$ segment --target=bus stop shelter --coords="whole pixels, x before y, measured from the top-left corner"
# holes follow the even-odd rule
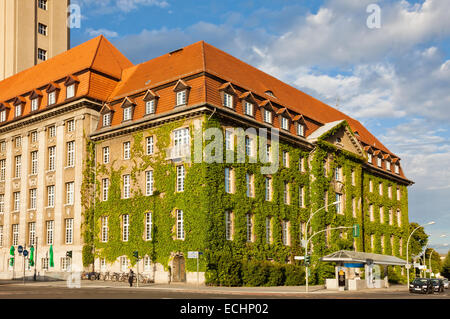
[[[326,262],[336,262],[336,279],[327,279],[326,283],[327,289],[337,289],[358,290],[366,288],[380,288],[388,286],[387,270],[387,266],[405,266],[407,261],[394,256],[370,253],[341,250],[321,258],[320,260]],[[365,272],[365,280],[361,280],[360,275],[361,268],[363,268]]]

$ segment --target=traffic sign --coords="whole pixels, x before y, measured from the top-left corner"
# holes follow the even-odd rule
[[[195,259],[199,257],[199,256],[203,254],[202,252],[194,251],[189,251],[188,254],[188,258],[191,259]]]
[[[294,260],[304,260],[304,256],[294,256]]]
[[[18,246],[18,253],[21,254],[22,254],[23,250],[23,247],[22,246]]]
[[[354,224],[353,227],[353,237],[357,237],[355,238],[359,237],[360,231],[360,229],[359,224]]]
[[[410,264],[406,264],[405,267],[407,269],[411,269],[411,265]]]
[[[26,257],[28,256],[28,251],[26,250],[23,251],[23,256]]]

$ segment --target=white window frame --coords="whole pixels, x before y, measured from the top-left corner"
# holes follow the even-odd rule
[[[246,155],[250,157],[253,156],[253,138],[249,137],[250,136],[245,136],[245,151]]]
[[[254,197],[254,186],[253,188],[254,175],[252,174],[246,173],[246,193],[247,197]]]
[[[305,190],[304,186],[299,186],[299,206],[300,208],[304,208],[305,206],[305,201],[304,199],[305,195],[304,190]]]
[[[38,110],[39,104],[39,98],[35,98],[31,100],[31,112]]]
[[[336,193],[335,198],[336,201],[339,201],[339,203],[335,205],[336,209],[336,213],[339,214],[344,214],[343,207],[343,195],[338,193]]]
[[[177,192],[184,192],[185,184],[185,169],[184,165],[178,165],[176,169],[177,179],[176,188]]]
[[[14,246],[18,246],[19,244],[19,224],[13,224],[12,227],[12,245]]]
[[[370,153],[368,153],[368,163],[372,163],[372,154]]]
[[[154,137],[152,136],[148,136],[150,137],[146,137],[146,154],[149,155],[153,155],[154,153]]]
[[[289,130],[289,119],[285,117],[281,117],[281,125],[282,129],[287,130]]]
[[[74,167],[75,165],[75,141],[70,141],[66,143],[67,149],[67,167]]]
[[[38,151],[35,151],[31,152],[31,175],[37,175],[38,173]]]
[[[73,244],[73,225],[74,219],[72,218],[67,218],[69,219],[65,219],[65,243],[66,245]]]
[[[22,114],[22,104],[19,104],[15,106],[15,116],[16,118],[21,116]]]
[[[55,91],[48,93],[48,106],[50,106],[56,104],[56,91]]]
[[[244,104],[245,114],[249,116],[254,116],[254,104],[247,101],[245,101]]]
[[[75,84],[72,84],[66,87],[66,99],[73,98],[75,95]]]
[[[267,123],[272,124],[273,119],[272,118],[272,112],[270,110],[264,109],[263,108],[264,113],[263,118],[264,122]]]
[[[232,169],[227,167],[224,169],[225,179],[225,192],[228,193],[232,193]]]
[[[146,196],[151,196],[153,195],[154,187],[154,183],[153,170],[148,170],[150,171],[146,171]]]
[[[225,130],[225,142],[226,150],[228,151],[232,151],[234,148],[234,136],[232,131],[230,130]]]
[[[102,178],[102,201],[107,201],[109,196],[109,180],[108,178],[104,178],[103,180]]]
[[[130,227],[129,219],[129,215],[127,214],[123,215],[122,216],[122,241],[124,242],[128,242],[129,238],[129,225]]]
[[[249,242],[253,242],[253,225],[252,214],[246,214],[246,241]]]
[[[123,257],[120,257],[120,268],[122,272],[126,272],[128,271],[128,267],[129,263],[128,264],[128,259],[129,258],[121,256]]]
[[[226,212],[225,210],[225,230],[226,240],[232,240],[233,238],[233,224],[232,226],[233,221],[233,217],[232,212],[227,210]]]
[[[176,213],[177,221],[176,238],[179,240],[183,240],[185,239],[184,228],[184,214],[183,210],[177,210]]]
[[[51,186],[47,186],[47,207],[51,208],[54,207],[55,203],[55,186],[53,185],[49,185]]]
[[[56,126],[53,125],[53,126],[48,127],[49,133],[49,138],[52,138],[56,136]]]
[[[21,176],[21,162],[22,156],[20,155],[16,156],[15,157],[15,178],[20,178]]]
[[[400,174],[400,166],[397,164],[395,164],[395,172],[396,174]]]
[[[5,211],[5,201],[4,203],[5,196],[4,194],[0,194],[0,213],[4,213]]]
[[[38,7],[43,10],[47,10],[47,0],[39,0],[38,3]]]
[[[105,113],[107,114],[103,114],[103,126],[106,127],[111,125],[111,113]]]
[[[283,245],[288,246],[289,244],[289,221],[285,220],[282,220],[282,226],[281,224],[282,232],[282,241]]]
[[[128,106],[130,107],[125,107],[123,110],[123,121],[128,121],[132,120],[132,106]]]
[[[154,114],[156,110],[155,109],[155,99],[151,99],[153,100],[146,101],[145,108],[146,112],[145,113],[146,115],[153,114]]]
[[[285,205],[289,205],[290,203],[290,186],[288,182],[286,182],[284,183],[283,200]]]
[[[304,137],[305,135],[305,125],[301,123],[297,123],[297,135],[300,136]]]
[[[1,161],[0,159],[0,181],[5,181],[6,177],[6,159],[2,159]]]
[[[109,236],[109,224],[108,226],[109,217],[107,216],[102,216],[101,219],[102,230],[101,233],[101,242],[106,243],[108,242]]]
[[[5,122],[6,120],[6,110],[2,110],[0,113],[0,122]]]
[[[272,179],[270,177],[266,177],[265,180],[265,200],[268,201],[272,201]]]
[[[55,171],[56,157],[56,146],[52,146],[48,148],[49,156],[49,165],[48,170],[51,171]]]
[[[123,143],[123,159],[125,160],[129,160],[131,156],[131,151],[130,153],[131,146],[131,142],[129,141]]]
[[[48,220],[50,221],[46,221],[46,244],[49,245],[53,245],[54,241],[54,221],[52,220]]]
[[[14,201],[14,207],[13,207],[15,212],[21,211],[20,210],[20,192],[15,192],[13,193]]]
[[[266,244],[271,244],[272,242],[272,218],[270,217],[266,217],[265,224],[265,230],[266,240]]]
[[[124,175],[123,176],[123,199],[129,199],[130,197],[130,175],[128,174]]]
[[[282,151],[282,162],[284,167],[288,168],[289,166],[289,152],[287,151]]]
[[[28,207],[32,210],[35,210],[37,207],[37,190],[35,187],[34,189],[30,189],[29,194],[30,192],[30,207]]]
[[[68,120],[66,124],[67,124],[67,132],[74,132],[75,130],[75,120],[71,119],[73,120]]]
[[[3,244],[4,239],[3,230],[4,229],[3,225],[0,225],[0,247],[3,247],[4,242]]]
[[[183,91],[178,91],[176,94],[176,106],[180,106],[188,104],[187,103],[187,90],[181,90]]]
[[[74,182],[70,182],[66,183],[66,205],[73,205],[74,203]]]
[[[224,92],[224,106],[228,108],[233,109],[233,96],[231,94],[227,93]]]
[[[153,213],[149,212],[145,214],[146,221],[145,222],[145,233],[146,231],[145,240],[147,241],[151,241],[152,239],[152,214]]]
[[[383,224],[384,222],[384,207],[382,206],[379,207],[379,211],[380,223]]]
[[[101,148],[103,149],[103,162],[104,164],[108,164],[110,160],[110,157],[109,146]]]

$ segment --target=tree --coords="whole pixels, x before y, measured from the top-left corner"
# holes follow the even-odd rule
[[[425,255],[425,264],[429,269],[429,263],[430,259],[429,258],[431,253],[431,268],[433,273],[438,273],[442,271],[442,264],[439,253],[432,248],[427,248]]]
[[[446,258],[444,260],[442,268],[441,274],[443,277],[450,278],[450,251],[448,251]]]
[[[421,228],[417,229],[411,237],[409,245],[409,256],[416,256],[420,255],[423,250],[423,249],[427,243],[428,239],[429,236],[424,232],[424,227],[419,227]],[[411,234],[419,225],[420,224],[414,223],[410,223],[409,228],[409,234]]]

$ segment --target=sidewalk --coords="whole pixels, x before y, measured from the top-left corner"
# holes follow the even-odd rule
[[[95,281],[81,280],[81,287],[86,288],[104,288],[123,289],[156,290],[186,292],[191,292],[209,294],[231,294],[272,295],[285,295],[306,294],[306,286],[292,286],[270,287],[224,287],[198,286],[194,284],[183,284],[179,283],[169,284],[140,284],[138,289],[134,283],[131,289],[128,283],[123,282],[101,281]],[[406,285],[393,285],[388,288],[370,289],[364,289],[357,292],[363,293],[373,293],[403,291],[407,291]],[[326,290],[323,284],[315,286],[309,286],[309,293],[316,294],[326,293],[327,294],[335,294],[355,293],[355,291],[348,291]],[[26,285],[41,287],[68,287],[65,281],[41,282],[37,282],[27,281]],[[12,285],[23,285],[22,281],[0,281],[0,287],[5,284]]]

